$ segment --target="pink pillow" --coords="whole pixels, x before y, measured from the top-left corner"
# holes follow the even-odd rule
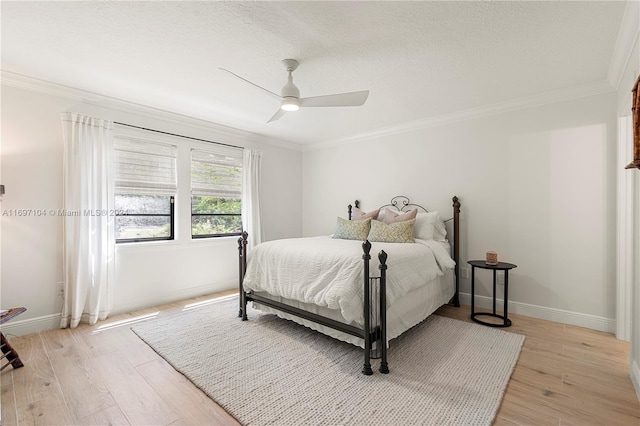
[[[361,220],[365,219],[370,218],[373,220],[377,219],[379,213],[379,209],[377,209],[368,213],[363,212],[363,211],[356,207],[353,211],[352,214],[352,220]]]
[[[408,212],[400,214],[388,209],[387,210],[383,219],[384,224],[389,224],[393,223],[402,222],[416,218],[417,214],[417,208]]]

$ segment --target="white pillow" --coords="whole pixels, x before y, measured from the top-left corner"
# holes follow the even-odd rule
[[[444,222],[437,211],[426,213],[417,213],[414,229],[415,233],[415,238],[425,240],[433,240],[445,242],[446,241],[446,228]]]
[[[380,211],[379,212],[377,220],[384,222],[384,218],[386,217],[388,212],[393,213],[397,212],[397,210],[395,209],[386,208],[382,208],[378,210]]]

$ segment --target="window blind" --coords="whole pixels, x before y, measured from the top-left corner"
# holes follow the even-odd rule
[[[241,199],[242,183],[242,153],[227,154],[195,149],[191,149],[191,187],[192,195],[199,196],[210,196],[222,198],[228,198]]]
[[[177,146],[173,145],[119,137],[114,139],[114,169],[115,189],[116,193],[159,195],[175,195],[177,191],[176,166]]]

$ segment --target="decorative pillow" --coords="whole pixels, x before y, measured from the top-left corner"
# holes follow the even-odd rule
[[[390,224],[386,224],[380,221],[374,220],[371,223],[371,228],[367,239],[371,242],[405,243],[414,243],[414,229],[415,219]]]
[[[390,224],[392,223],[408,221],[408,220],[415,219],[418,211],[417,212],[417,208],[405,213],[398,213],[388,209],[386,211],[383,220],[385,224]]]
[[[368,213],[364,212],[357,207],[353,209],[352,214],[352,220],[361,220],[365,219],[370,218],[374,220],[377,219],[380,209],[377,209]]]
[[[398,210],[394,208],[393,208],[385,207],[387,208],[383,208],[379,209],[379,214],[377,220],[384,222],[385,222],[385,217],[388,215],[392,215],[392,217],[394,217],[398,215]]]
[[[421,213],[417,214],[415,225],[415,238],[426,240],[433,240],[445,242],[447,231],[444,222],[440,216],[439,213],[434,211],[435,212]]]
[[[335,239],[358,240],[362,241],[366,240],[370,230],[371,224],[371,218],[360,220],[351,221],[338,217],[336,230],[333,236]]]

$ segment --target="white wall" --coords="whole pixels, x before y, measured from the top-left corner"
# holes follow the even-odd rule
[[[407,195],[415,202],[450,217],[452,195],[460,196],[462,204],[461,266],[466,268],[468,259],[483,259],[486,250],[497,250],[501,259],[519,265],[510,274],[509,298],[512,311],[613,331],[615,322],[615,232],[616,92],[604,94],[401,133],[376,137],[335,147],[305,152],[303,158],[303,235],[331,234],[337,215],[345,215],[345,206],[358,197],[365,211],[387,203],[393,195]],[[476,277],[479,295],[490,296],[490,275],[479,272]],[[470,292],[470,280],[461,280],[461,293]]]
[[[238,131],[224,131],[196,120],[140,109],[140,113],[131,112],[135,107],[118,109],[91,104],[61,95],[49,94],[2,85],[2,134],[1,181],[8,189],[1,206],[6,213],[14,209],[62,209],[62,138],[60,111],[73,111],[140,126],[219,142],[260,149],[263,153],[262,198],[263,228],[266,240],[300,236],[302,231],[301,214],[301,151],[264,143],[256,136]],[[183,232],[175,241],[140,244],[118,245],[116,252],[116,285],[114,293],[115,313],[231,288],[237,285],[237,244],[235,238],[190,241],[188,232]],[[2,244],[0,302],[2,307],[25,306],[29,310],[7,325],[15,324],[13,334],[58,326],[62,303],[55,283],[62,281],[62,218],[49,215],[32,217],[1,216]]]

